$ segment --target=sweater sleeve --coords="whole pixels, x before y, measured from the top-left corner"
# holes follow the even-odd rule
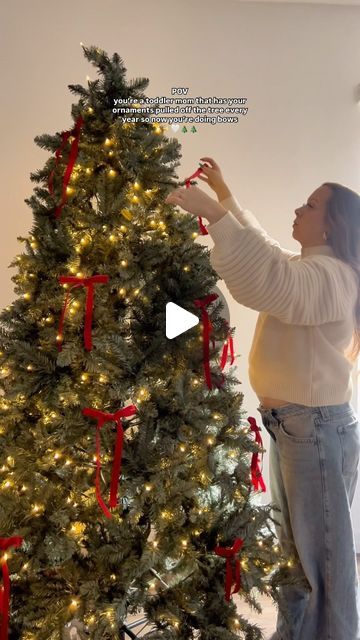
[[[286,249],[280,246],[280,244],[274,239],[270,237],[261,225],[254,214],[250,210],[242,208],[236,198],[232,195],[219,202],[223,207],[231,212],[238,221],[241,226],[247,227],[251,226],[260,230],[266,235],[269,243],[279,247],[284,256],[288,256],[288,259],[298,258],[301,254]]]
[[[210,262],[217,273],[222,277],[234,299],[241,304],[258,311],[267,312],[286,324],[315,325],[338,321],[346,316],[350,307],[354,305],[357,295],[357,285],[350,266],[333,257],[320,254],[312,254],[300,260],[289,260],[278,245],[269,242],[267,233],[251,226],[241,228],[232,212],[228,211],[221,219],[206,227],[215,244],[210,255]]]

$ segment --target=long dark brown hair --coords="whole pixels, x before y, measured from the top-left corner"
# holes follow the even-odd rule
[[[337,183],[329,182],[322,183],[329,187],[332,192],[327,204],[325,219],[325,223],[327,226],[327,242],[333,250],[336,257],[349,264],[357,274],[360,292],[360,195],[349,188]],[[348,355],[352,364],[356,360],[360,351],[360,296],[359,292],[355,310],[355,322],[352,345],[352,350]]]

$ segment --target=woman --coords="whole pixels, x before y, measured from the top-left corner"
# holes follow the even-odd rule
[[[165,201],[209,220],[208,231],[214,242],[210,258],[212,266],[222,278],[236,301],[260,312],[249,357],[249,375],[251,384],[260,399],[259,409],[263,424],[270,435],[270,484],[272,501],[281,509],[274,517],[278,522],[276,531],[282,550],[298,560],[294,568],[310,587],[287,586],[280,590],[284,605],[278,612],[277,629],[271,640],[360,640],[360,632],[357,606],[358,580],[354,539],[350,510],[357,482],[360,445],[360,426],[350,401],[352,394],[351,372],[360,349],[360,310],[359,289],[360,267],[360,195],[338,183],[324,183],[311,194],[307,202],[297,209],[292,236],[301,243],[301,254],[285,250],[269,236],[249,210],[243,210],[226,186],[219,167],[213,159],[205,157],[201,177],[218,195],[218,203],[196,186],[175,189]]]

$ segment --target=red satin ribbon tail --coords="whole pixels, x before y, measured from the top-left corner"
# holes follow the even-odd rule
[[[202,221],[202,217],[200,216],[198,217],[199,227],[201,235],[208,235],[208,233],[207,229],[203,223]]]
[[[68,162],[63,178],[62,198],[60,203],[57,207],[55,211],[55,218],[59,218],[63,207],[66,202],[67,198],[67,188],[70,178],[76,159],[78,153],[79,139],[80,135],[80,131],[84,121],[82,117],[83,116],[79,116],[73,129],[70,133],[74,133],[74,139],[72,142]]]
[[[259,481],[260,487],[262,490],[262,492],[266,492],[266,486],[262,476],[260,476]]]
[[[228,341],[226,341],[225,345],[224,343],[222,354],[220,366],[223,371],[227,361],[228,347]]]
[[[235,357],[234,354],[234,350],[233,339],[230,333],[223,347],[221,362],[221,368],[222,370],[225,366],[228,358],[228,351],[230,348],[230,364],[232,365],[234,362]]]
[[[207,385],[210,390],[212,389],[211,373],[210,369],[209,354],[209,338],[212,325],[206,309],[206,306],[218,298],[218,294],[210,294],[202,299],[196,299],[194,302],[195,306],[201,309],[203,329],[203,358],[204,372],[205,378]]]
[[[97,425],[96,440],[96,464],[97,468],[96,471],[95,490],[98,503],[107,518],[112,518],[112,515],[106,505],[101,495],[100,482],[100,472],[101,468],[100,453],[100,420]]]
[[[95,490],[98,503],[103,512],[108,519],[110,519],[113,517],[111,513],[107,507],[101,495],[99,484],[100,484],[100,477],[97,476],[96,483],[96,488]]]
[[[89,352],[92,348],[92,321],[94,301],[94,285],[97,284],[106,283],[110,280],[108,275],[99,275],[92,276],[85,278],[74,276],[59,276],[59,280],[60,284],[71,283],[71,289],[74,288],[83,286],[87,287],[86,300],[84,331],[84,346]],[[58,350],[62,351],[63,334],[62,336],[65,315],[68,303],[69,290],[66,297],[59,324],[59,331]]]
[[[2,564],[3,584],[3,593],[1,607],[1,619],[0,636],[0,640],[7,640],[8,636],[8,625],[9,613],[10,591],[10,583],[9,572],[8,567],[6,561]]]
[[[258,490],[260,484],[262,491],[266,492],[266,487],[264,482],[260,468],[259,469],[258,453],[253,453],[251,465],[251,479],[255,490]]]

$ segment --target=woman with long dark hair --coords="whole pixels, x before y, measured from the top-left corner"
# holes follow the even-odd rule
[[[360,309],[359,290],[360,268],[360,195],[339,183],[325,182],[312,193],[304,204],[295,210],[293,236],[301,245],[301,254],[282,248],[261,226],[252,212],[241,207],[228,188],[215,161],[207,156],[200,176],[218,195],[218,203],[196,186],[174,190],[165,201],[209,220],[208,231],[214,242],[210,258],[212,266],[222,278],[236,301],[259,312],[249,359],[249,380],[260,401],[258,409],[264,426],[270,435],[270,485],[272,501],[281,510],[273,517],[277,521],[276,532],[283,551],[296,559],[294,570],[304,577],[309,588],[291,585],[281,588],[282,605],[278,611],[277,628],[271,640],[360,640],[357,602],[359,586],[354,538],[350,510],[357,482],[360,446],[360,425],[350,401],[352,394],[352,371],[360,349]]]

